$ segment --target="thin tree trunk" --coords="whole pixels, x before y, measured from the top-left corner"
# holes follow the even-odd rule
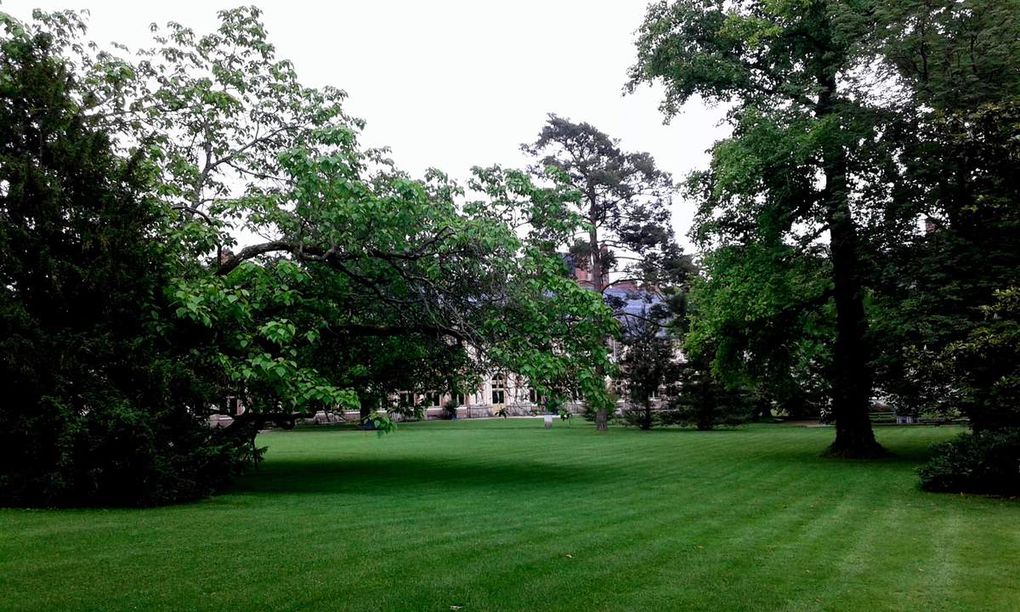
[[[359,409],[359,423],[362,427],[369,421],[369,417],[372,411],[376,409],[378,405],[376,394],[368,391],[359,394],[360,411]]]
[[[589,235],[589,244],[591,268],[591,278],[594,291],[601,297],[605,288],[605,281],[603,277],[603,266],[601,248],[599,241],[596,223],[598,215],[594,193],[589,190],[589,221],[592,225]],[[608,411],[604,409],[599,409],[596,414],[596,431],[608,431]],[[605,373],[600,365],[595,372],[597,376],[604,379]]]
[[[605,284],[603,276],[601,250],[598,238],[597,230],[593,226],[590,232],[589,239],[589,247],[591,251],[590,262],[591,260],[591,278],[594,291],[601,295],[605,288]]]

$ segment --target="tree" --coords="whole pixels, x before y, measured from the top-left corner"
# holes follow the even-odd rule
[[[869,359],[858,224],[854,206],[875,201],[865,190],[874,185],[867,174],[874,171],[871,143],[882,140],[876,128],[876,109],[867,106],[866,88],[853,77],[864,72],[873,56],[855,44],[867,31],[866,20],[853,18],[867,12],[867,2],[723,0],[685,0],[652,4],[640,30],[637,62],[631,71],[631,88],[644,81],[662,81],[667,91],[661,110],[671,117],[694,95],[732,105],[733,136],[714,147],[712,169],[693,178],[692,185],[700,200],[699,233],[709,242],[720,245],[783,241],[804,247],[826,232],[836,319],[830,397],[837,432],[830,454],[865,458],[882,454],[867,417],[872,387]]]
[[[658,303],[631,316],[622,315],[621,342],[625,352],[620,362],[619,381],[624,384],[628,398],[639,408],[637,423],[642,430],[650,430],[654,423],[652,408],[653,397],[659,394],[668,395],[675,385],[679,369],[679,349],[677,340],[669,333],[669,312],[665,304]]]
[[[191,342],[173,343],[174,317],[161,291],[177,271],[178,247],[165,239],[172,234],[171,211],[146,193],[151,184],[152,168],[141,154],[125,160],[114,153],[108,137],[82,110],[80,83],[49,34],[27,31],[22,25],[0,13],[0,221],[0,382],[6,390],[0,414],[0,504],[151,504],[200,497],[216,490],[258,455],[251,446],[213,437],[196,406],[216,399],[222,388],[194,362]]]
[[[876,43],[882,51],[887,78],[900,84],[901,97],[896,116],[902,127],[889,132],[902,150],[903,172],[896,212],[900,217],[925,217],[925,232],[878,232],[870,239],[875,256],[868,262],[874,273],[878,381],[900,409],[913,412],[956,413],[968,403],[962,393],[966,383],[958,377],[950,347],[966,340],[985,319],[984,307],[993,302],[995,293],[1020,283],[1020,221],[1015,204],[1020,197],[1020,166],[1014,128],[1020,113],[1020,44],[1015,33],[1020,24],[1020,4],[1013,0],[991,0],[987,2],[905,2],[883,5],[878,15],[887,26],[875,30]]]
[[[50,98],[9,107],[14,169],[3,194],[11,211],[32,210],[36,195],[21,186],[71,175],[75,191],[60,187],[44,193],[49,225],[15,215],[5,235],[15,254],[37,257],[26,245],[69,244],[63,256],[107,246],[106,239],[74,245],[78,237],[100,235],[116,207],[100,205],[101,187],[136,208],[116,246],[132,245],[139,253],[122,252],[125,280],[120,292],[104,279],[116,261],[84,256],[64,287],[85,284],[106,324],[131,332],[123,336],[97,328],[85,346],[98,342],[129,362],[149,395],[124,422],[108,418],[102,407],[122,405],[116,385],[99,375],[89,381],[104,396],[80,401],[55,421],[76,431],[75,413],[115,431],[115,439],[147,439],[152,459],[163,466],[180,452],[203,462],[180,474],[218,474],[221,482],[255,458],[254,435],[267,421],[287,426],[316,409],[359,406],[360,397],[377,397],[410,379],[455,387],[492,366],[522,372],[536,388],[554,388],[569,377],[594,407],[609,404],[600,372],[610,366],[603,341],[618,325],[601,298],[572,282],[554,248],[576,232],[580,220],[568,212],[577,192],[560,181],[538,187],[525,173],[501,168],[476,169],[471,188],[482,196],[469,201],[460,187],[436,170],[416,181],[393,167],[379,151],[363,150],[356,141],[360,123],[343,115],[338,91],[304,88],[285,62],[277,61],[255,9],[222,12],[218,32],[201,37],[177,25],[136,63],[99,52],[79,39],[84,27],[75,13],[38,14],[35,26],[58,70]],[[43,286],[60,279],[21,263],[10,265],[8,323],[31,327],[33,318],[19,310],[24,274]],[[201,424],[228,394],[241,397],[248,410],[223,431],[211,432]],[[93,126],[87,137],[63,128],[39,136],[45,114],[64,112],[67,124]],[[191,425],[192,439],[174,438],[148,426],[162,419],[165,413]],[[11,448],[12,465],[24,464],[48,428],[42,427]],[[193,487],[130,498],[164,502],[201,493],[208,478]],[[149,340],[170,357],[121,347],[126,338]],[[97,297],[105,291],[119,296],[108,304],[114,313],[122,295],[126,315],[113,320]],[[52,142],[56,157],[35,159],[32,142]],[[23,178],[18,155],[49,167]],[[104,371],[102,358],[93,366],[83,359],[75,376]],[[67,160],[66,146],[81,155],[94,151],[97,160],[73,158],[80,171]],[[235,245],[231,233],[240,228],[259,238]],[[31,397],[18,402],[19,414],[34,414]],[[35,362],[42,376],[53,376],[52,362]],[[68,469],[92,465],[75,455]],[[135,322],[153,333],[151,339],[130,326]],[[111,454],[93,454],[101,469]],[[5,18],[20,38],[25,28]],[[112,135],[98,147],[99,129]],[[38,495],[29,477],[25,495]],[[9,72],[21,69],[10,59]]]
[[[656,167],[653,157],[646,153],[628,153],[621,150],[618,142],[588,123],[576,123],[552,114],[535,143],[523,145],[522,149],[538,160],[531,173],[545,177],[550,169],[581,194],[571,210],[585,221],[582,231],[570,237],[570,253],[575,264],[587,272],[593,291],[602,296],[613,286],[625,283],[636,283],[652,293],[682,283],[691,268],[691,263],[674,240],[670,220],[670,206],[673,189],[671,177]],[[607,410],[596,413],[597,430],[606,430],[608,414]],[[608,299],[610,305],[617,309],[621,306]]]
[[[1020,429],[1020,287],[1011,287],[995,294],[993,303],[982,308],[985,318],[965,339],[950,346],[948,353],[960,383],[961,407],[969,418],[975,431]]]
[[[720,425],[733,426],[747,422],[752,411],[752,403],[741,388],[729,388],[715,376],[708,360],[702,358],[686,359],[678,371],[677,392],[670,400],[668,409],[664,416],[664,422],[686,426],[693,425],[700,431],[709,431]]]
[[[575,333],[554,351],[506,351],[499,346],[549,331],[525,326],[576,319],[571,310],[584,307],[567,286],[550,298],[534,290],[534,283],[552,283],[561,270],[537,244],[540,236],[575,220],[553,212],[573,196],[561,185],[538,189],[521,174],[499,169],[477,170],[477,188],[493,198],[482,202],[463,202],[463,190],[437,171],[417,181],[396,169],[381,150],[363,150],[356,139],[363,123],[343,113],[344,92],[334,88],[313,89],[301,84],[290,62],[277,58],[256,8],[222,11],[220,28],[203,36],[180,24],[154,29],[156,48],[142,50],[137,62],[104,55],[83,62],[97,88],[95,114],[115,115],[129,145],[145,148],[158,160],[163,180],[157,195],[181,213],[181,232],[196,258],[208,257],[207,264],[176,281],[173,293],[179,313],[210,338],[226,340],[208,359],[209,367],[221,370],[253,408],[245,419],[256,425],[271,416],[285,422],[313,406],[359,405],[358,394],[375,399],[404,380],[464,380],[493,359],[516,359],[515,368],[553,359],[562,362],[585,341]],[[498,314],[520,301],[538,299],[544,303],[552,318],[526,320],[510,330]],[[399,339],[390,355],[371,364],[358,362],[382,339]],[[533,236],[522,238],[509,223],[532,215]],[[611,330],[611,318],[588,310],[593,323]],[[237,230],[260,239],[244,246],[234,244]],[[445,352],[460,358],[423,359]],[[478,367],[464,368],[467,353]],[[529,346],[548,346],[547,338]],[[402,381],[391,375],[401,367]]]
[[[996,293],[994,303],[982,308],[985,318],[964,340],[952,344],[946,352],[949,362],[949,372],[958,386],[955,390],[962,410],[970,419],[972,430],[936,447],[930,460],[920,470],[922,488],[933,491],[968,492],[1014,496],[1020,493],[1020,356],[1020,291],[1016,286]]]
[[[156,39],[160,46],[137,69],[159,84],[142,103],[147,125],[155,126],[165,174],[188,189],[167,194],[180,206],[193,222],[210,221],[216,228],[237,219],[247,231],[270,239],[219,256],[212,266],[218,278],[230,280],[240,268],[281,259],[296,263],[316,311],[291,337],[306,340],[310,332],[327,353],[353,359],[327,364],[334,389],[376,389],[376,395],[394,383],[383,370],[368,368],[350,350],[364,356],[380,338],[400,338],[387,362],[403,364],[405,377],[423,381],[446,379],[452,388],[489,365],[527,372],[537,387],[550,383],[547,377],[576,357],[596,368],[605,358],[587,359],[590,338],[575,311],[583,308],[591,328],[612,329],[609,316],[560,281],[561,267],[541,244],[577,223],[559,212],[574,195],[561,183],[540,189],[519,173],[500,169],[476,170],[473,188],[488,198],[465,203],[462,190],[438,171],[416,181],[394,168],[381,150],[361,150],[356,139],[362,123],[343,114],[342,91],[301,87],[290,63],[276,58],[255,8],[222,12],[220,29],[204,37],[176,24]],[[248,369],[233,372],[240,386],[250,387],[262,364],[297,363],[315,382],[325,369],[319,362],[280,354],[249,350]],[[259,287],[275,295],[287,295],[291,285]],[[460,355],[449,359],[417,359],[410,356],[445,353]],[[602,388],[587,383],[586,390],[597,405]],[[291,405],[299,403],[309,394],[299,389],[289,395]],[[524,237],[515,230],[521,218],[533,229]],[[239,179],[246,187],[238,194],[229,190]],[[546,309],[539,317],[533,309],[536,302]],[[322,352],[299,350],[298,357]]]
[[[820,249],[799,250],[786,244],[755,244],[720,247],[705,258],[705,266],[711,274],[696,277],[692,283],[688,303],[689,329],[684,337],[684,350],[691,360],[711,368],[714,378],[731,388],[750,391],[760,408],[757,414],[767,416],[773,409],[792,418],[818,418],[826,407],[830,389],[826,374],[831,367],[831,341],[834,319],[831,308],[826,307],[831,295],[825,252]]]

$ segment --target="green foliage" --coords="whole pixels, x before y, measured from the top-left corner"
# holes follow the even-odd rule
[[[886,175],[895,164],[884,145],[883,114],[865,77],[875,57],[858,43],[872,25],[854,15],[867,15],[872,3],[864,0],[852,4],[834,1],[680,0],[652,3],[638,35],[638,61],[631,70],[631,89],[644,82],[661,82],[667,91],[661,108],[671,118],[694,96],[732,104],[728,119],[734,132],[713,147],[711,168],[688,179],[688,190],[700,205],[692,235],[705,250],[734,249],[719,261],[724,265],[744,256],[781,262],[783,249],[793,261],[825,260],[830,288],[805,287],[786,292],[797,297],[776,300],[770,296],[777,274],[762,276],[743,275],[743,291],[757,284],[755,307],[769,300],[772,312],[797,312],[811,304],[818,319],[830,297],[835,308],[835,322],[830,331],[832,366],[825,374],[836,430],[834,445],[842,455],[871,456],[878,450],[867,416],[872,387],[868,361],[860,246],[861,223],[879,212],[888,197]],[[764,370],[772,368],[782,372],[779,385],[789,387],[790,358],[773,351],[769,360],[767,344],[748,356]],[[790,328],[782,328],[780,345],[814,345],[816,340],[802,335],[808,324],[797,320]],[[739,345],[763,327],[761,319],[746,327],[736,318],[731,343]],[[802,404],[795,391],[762,390],[790,405]],[[708,258],[705,275],[714,282],[719,273]],[[783,264],[779,269],[796,274],[803,266]],[[726,358],[727,346],[715,352]]]
[[[921,487],[925,490],[938,492],[992,494],[1016,497],[1020,494],[1020,429],[1011,429],[965,433],[953,440],[940,444],[934,448],[934,456],[920,469]]]
[[[1016,0],[778,1],[681,0],[651,4],[639,36],[630,86],[660,80],[667,88],[662,110],[673,117],[693,95],[730,104],[731,136],[715,145],[710,169],[691,175],[686,187],[699,206],[693,237],[706,250],[704,279],[692,289],[690,351],[712,353],[717,374],[752,385],[757,396],[793,413],[818,411],[818,394],[827,392],[836,418],[838,447],[871,446],[865,406],[876,393],[902,413],[974,414],[978,428],[982,410],[996,411],[987,400],[973,401],[975,390],[993,384],[992,377],[972,385],[984,366],[955,353],[985,323],[981,306],[992,303],[994,291],[1017,286],[1018,223],[1017,104],[1020,88],[1019,4]]]
[[[718,426],[736,426],[747,422],[751,417],[754,405],[745,390],[738,388],[729,388],[714,375],[707,362],[696,360],[689,360],[681,366],[678,378],[677,394],[670,400],[668,410],[659,416],[663,424],[678,424],[684,426],[693,426],[700,430],[711,430]]]
[[[535,143],[522,145],[522,149],[538,161],[531,169],[532,175],[554,180],[573,189],[577,196],[563,202],[568,206],[558,216],[562,219],[574,219],[573,225],[561,226],[562,232],[546,246],[551,249],[568,248],[568,266],[586,270],[591,291],[618,312],[623,306],[605,291],[618,283],[632,283],[651,293],[659,293],[685,283],[693,265],[673,238],[670,220],[670,205],[674,189],[671,177],[658,168],[650,154],[623,152],[618,142],[588,123],[577,123],[551,114]],[[585,398],[598,397],[598,402],[589,400],[585,415],[595,415],[599,430],[604,430],[614,403],[604,398],[605,376],[613,374],[608,363],[598,363],[593,372],[581,372],[577,377]]]
[[[990,102],[1020,95],[1020,76],[1015,67],[1020,54],[1020,43],[1015,34],[1020,27],[1020,4],[1015,0],[902,0],[898,2],[875,3],[875,18],[883,25],[870,33],[871,44],[880,45],[884,62],[890,72],[908,83],[912,95],[919,101],[936,109],[953,111],[974,109]]]
[[[705,266],[712,275],[694,280],[688,300],[689,330],[684,341],[684,349],[693,359],[709,363],[714,377],[732,387],[749,387],[755,397],[771,409],[795,418],[817,418],[827,405],[830,390],[826,372],[831,366],[831,342],[834,313],[824,306],[831,293],[823,254],[801,251],[781,243],[770,246],[753,243],[745,247],[731,246],[718,249],[705,259]]]
[[[177,272],[177,246],[164,240],[171,223],[170,210],[146,194],[151,179],[150,166],[139,155],[126,160],[115,155],[107,135],[85,116],[75,97],[81,93],[79,83],[46,34],[30,34],[5,17],[0,38],[0,343],[0,382],[6,390],[0,417],[0,504],[155,504],[202,497],[216,490],[259,455],[248,439],[215,436],[204,421],[204,404],[215,399],[222,387],[198,366],[190,339],[168,342],[178,331],[162,291]],[[201,304],[189,301],[194,316],[201,318]]]
[[[472,186],[487,196],[484,201],[464,202],[462,189],[436,170],[418,181],[395,169],[382,150],[365,150],[357,142],[362,122],[343,113],[343,91],[303,87],[289,62],[278,58],[254,7],[220,12],[220,27],[205,35],[178,24],[154,29],[156,47],[141,51],[135,60],[116,60],[131,69],[118,73],[117,94],[123,102],[119,127],[128,143],[143,143],[158,165],[160,186],[155,195],[181,213],[175,236],[194,257],[170,290],[177,313],[210,348],[203,362],[234,386],[234,393],[255,413],[303,413],[322,407],[360,405],[359,396],[381,397],[398,389],[440,389],[472,384],[491,364],[527,370],[536,383],[552,387],[553,377],[570,378],[575,351],[590,368],[598,365],[597,345],[585,346],[593,328],[611,334],[610,315],[554,278],[562,269],[545,247],[576,228],[577,220],[564,213],[564,204],[577,196],[561,185],[539,189],[522,172],[478,168]],[[233,237],[239,228],[268,240],[238,249]],[[514,221],[527,218],[532,232],[519,237]],[[72,14],[52,16],[54,27],[74,22]],[[501,313],[514,309],[530,317],[505,318]],[[97,70],[114,59],[85,63]],[[554,340],[567,328],[571,336],[560,344]]]
[[[655,422],[652,405],[653,399],[657,394],[668,395],[674,393],[680,368],[678,343],[668,332],[670,314],[665,304],[659,303],[650,308],[646,308],[639,314],[623,317],[623,330],[621,337],[624,353],[620,363],[618,381],[624,384],[631,406],[624,413],[626,422],[646,430],[651,428]]]
[[[615,333],[616,323],[601,298],[571,282],[554,247],[578,231],[580,220],[568,210],[579,195],[557,175],[540,187],[523,171],[476,168],[471,185],[481,198],[467,202],[462,188],[436,170],[417,180],[396,169],[381,150],[363,149],[357,140],[363,123],[344,114],[340,90],[301,86],[290,62],[278,59],[254,7],[220,12],[220,28],[203,36],[179,24],[154,29],[156,46],[123,60],[80,40],[86,28],[77,13],[36,14],[35,35],[5,16],[4,61],[4,137],[3,315],[6,380],[37,378],[14,399],[18,418],[35,419],[38,406],[50,402],[53,420],[32,425],[17,444],[5,449],[16,462],[49,466],[56,460],[69,469],[113,470],[116,455],[95,451],[87,461],[67,446],[93,447],[114,424],[131,449],[148,448],[155,459],[185,464],[193,451],[217,459],[219,481],[198,475],[193,486],[127,493],[124,500],[151,503],[203,495],[255,457],[253,435],[268,421],[285,426],[317,410],[360,407],[380,433],[393,430],[392,420],[378,410],[387,394],[399,389],[425,390],[467,388],[488,368],[516,371],[542,390],[578,389],[594,407],[608,405],[601,374],[611,369],[602,339]],[[205,431],[204,421],[227,396],[238,397],[246,408],[222,434]],[[38,482],[14,469],[10,485],[25,499],[59,499]],[[262,241],[238,246],[234,239],[240,229]],[[32,142],[49,143],[38,160]]]
[[[366,423],[369,429],[375,430],[380,437],[388,433],[391,433],[396,430],[396,423],[391,419],[387,413],[373,411],[368,416]]]
[[[683,283],[692,268],[690,260],[675,241],[671,228],[670,209],[674,188],[671,176],[657,167],[649,153],[632,153],[621,150],[618,142],[588,123],[576,123],[551,113],[536,142],[521,147],[537,161],[531,172],[538,177],[553,177],[576,190],[577,194],[566,213],[584,222],[567,228],[556,247],[568,247],[574,265],[589,272],[593,288],[598,293],[623,280],[637,283],[651,290]]]
[[[1020,155],[1015,138],[1015,127],[1020,121],[1020,107],[1015,100],[929,120],[919,141],[926,157],[911,168],[917,195],[913,205],[929,214],[927,233],[882,250],[881,259],[874,262],[877,276],[875,314],[879,382],[890,392],[899,409],[945,413],[972,412],[973,405],[962,392],[968,386],[966,369],[956,366],[953,346],[964,341],[989,318],[983,307],[995,301],[995,292],[1020,283],[1020,224],[1016,204],[1020,196]],[[1015,319],[1016,313],[1003,312],[1005,320]]]
[[[925,217],[925,233],[881,230],[872,234],[875,299],[872,304],[877,381],[900,411],[968,415],[975,428],[1017,426],[1017,413],[1005,407],[1017,403],[1007,395],[992,399],[1010,375],[1009,325],[1018,317],[996,294],[1020,283],[1020,223],[1016,204],[1020,197],[1020,150],[1015,136],[1020,120],[1020,45],[1015,34],[1020,18],[1020,4],[1014,0],[958,1],[884,3],[876,15],[885,23],[873,33],[889,74],[904,84],[901,104],[888,139],[903,149],[904,166],[892,212],[897,218]],[[992,327],[1005,343],[982,358],[981,342],[964,348]],[[998,301],[1002,312],[988,314],[988,306]]]
[[[222,11],[220,28],[203,36],[175,23],[156,33],[156,48],[144,52],[133,72],[154,86],[136,87],[135,107],[146,130],[155,130],[164,183],[176,188],[160,196],[182,212],[186,224],[210,226],[218,232],[216,261],[183,281],[197,289],[196,302],[182,302],[182,316],[198,319],[216,335],[229,328],[235,338],[213,359],[259,410],[305,410],[319,403],[354,404],[354,394],[379,396],[400,389],[446,389],[471,385],[485,368],[496,366],[524,373],[537,385],[551,386],[563,378],[585,378],[583,371],[606,361],[590,338],[611,333],[612,321],[596,302],[562,281],[562,266],[548,247],[576,230],[578,222],[565,208],[577,195],[561,182],[538,188],[524,173],[498,168],[476,169],[471,185],[485,199],[464,202],[462,189],[437,170],[418,181],[397,170],[381,150],[364,150],[357,140],[363,123],[342,112],[343,92],[332,88],[314,89],[301,85],[290,63],[277,58],[256,8]],[[231,227],[274,239],[232,252]],[[599,388],[589,384],[585,391],[598,401]],[[531,228],[525,236],[516,232],[522,220]],[[201,307],[218,305],[218,319]]]
[[[996,293],[994,303],[981,309],[987,318],[969,334],[966,340],[952,344],[947,351],[956,375],[954,379],[960,386],[960,407],[969,418],[975,430],[1016,428],[1020,422],[1020,289],[1012,287]]]

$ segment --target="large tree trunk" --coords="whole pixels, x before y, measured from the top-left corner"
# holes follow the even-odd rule
[[[856,250],[856,230],[850,217],[849,206],[845,204],[830,214],[832,265],[837,323],[837,334],[834,349],[834,370],[832,382],[832,410],[836,426],[836,438],[829,450],[830,454],[851,457],[871,457],[883,455],[884,451],[875,439],[869,416],[871,383],[866,342],[867,321],[864,309],[863,291],[858,275],[859,265]]]
[[[869,409],[872,386],[866,342],[867,321],[859,269],[857,229],[853,220],[848,198],[847,161],[845,149],[836,136],[831,136],[823,151],[823,167],[826,183],[823,196],[829,226],[834,300],[837,320],[837,333],[834,348],[834,369],[832,379],[832,410],[836,427],[836,437],[828,452],[835,456],[867,458],[883,455],[884,450],[875,439],[869,416]],[[832,72],[819,76],[820,91],[816,111],[818,119],[835,113],[836,75]]]

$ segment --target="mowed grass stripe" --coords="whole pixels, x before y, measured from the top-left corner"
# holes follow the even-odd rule
[[[924,494],[917,489],[915,470],[930,445],[960,432],[952,428],[879,428],[878,437],[897,454],[891,459],[872,463],[822,459],[832,430],[765,425],[720,432],[614,430],[598,435],[587,422],[560,423],[547,432],[537,420],[410,423],[390,437],[336,428],[272,433],[259,438],[269,449],[263,468],[243,479],[232,493],[199,503],[152,510],[0,511],[0,589],[4,609],[237,609],[255,606],[284,609],[421,610],[604,609],[1020,609],[1016,570],[1020,563],[1020,509],[1015,501]]]

